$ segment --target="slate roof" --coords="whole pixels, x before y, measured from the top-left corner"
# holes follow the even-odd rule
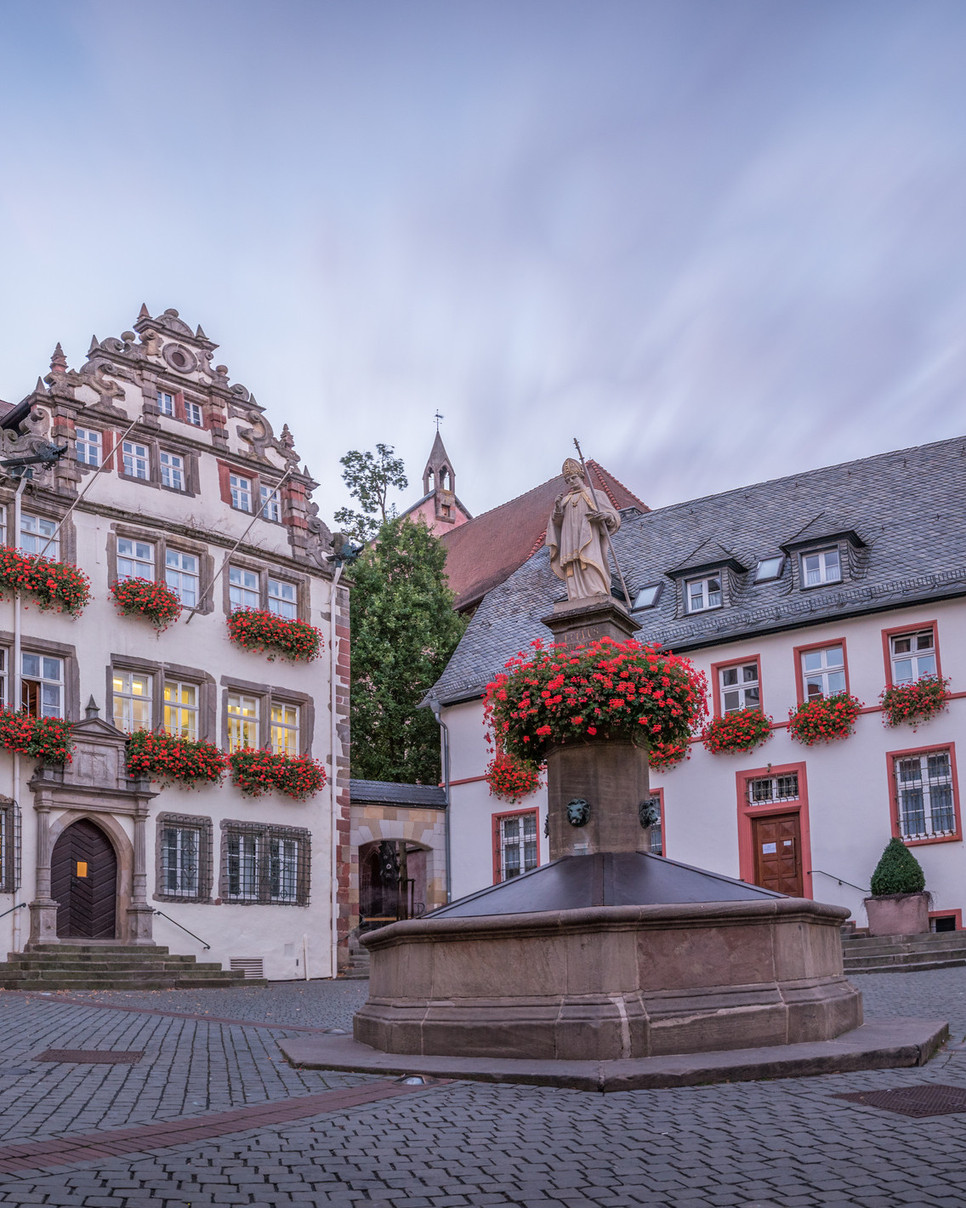
[[[558,475],[520,496],[471,520],[440,536],[447,552],[446,571],[450,587],[456,595],[454,606],[459,612],[471,608],[480,602],[485,594],[508,577],[544,543],[547,523],[556,497],[565,487],[563,476]],[[636,508],[644,512],[647,506],[597,462],[590,460],[585,464],[595,489],[602,492],[616,509]]]
[[[634,614],[641,625],[636,637],[681,652],[862,613],[879,611],[966,594],[966,436],[767,481],[640,514],[628,513],[613,541],[632,598],[645,584],[663,583],[656,607]],[[541,619],[563,595],[563,586],[550,570],[547,550],[541,547],[513,576],[485,596],[447,668],[428,696],[446,703],[477,696],[506,661],[536,638],[552,640]],[[772,582],[753,583],[758,559],[781,556],[783,544],[798,546],[804,533],[819,545],[824,538],[843,537],[843,582],[806,589],[800,587],[797,557],[786,558],[781,576]],[[725,572],[725,607],[689,615],[683,612],[682,588],[667,576],[716,546],[749,570]]]
[[[438,786],[428,785],[401,784],[357,779],[350,779],[350,800],[352,804],[366,803],[443,808],[446,804],[444,788]]]

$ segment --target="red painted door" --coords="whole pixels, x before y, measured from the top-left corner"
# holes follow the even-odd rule
[[[69,826],[57,840],[52,854],[51,867],[51,897],[58,902],[57,936],[75,938],[114,939],[116,931],[117,864],[113,848],[105,833],[93,822],[83,819]]]
[[[803,881],[800,820],[797,811],[770,817],[753,817],[752,826],[755,855],[755,883],[764,888],[797,897],[803,896]]]

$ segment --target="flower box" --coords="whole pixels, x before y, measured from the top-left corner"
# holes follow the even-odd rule
[[[36,717],[25,712],[6,709],[0,711],[0,745],[12,751],[39,759],[44,763],[61,765],[71,762],[72,741],[70,722],[57,718]]]
[[[307,756],[293,757],[263,749],[244,748],[231,754],[228,758],[233,783],[244,795],[258,797],[276,791],[297,800],[304,800],[322,789],[327,781],[323,764]]]
[[[311,661],[321,653],[323,645],[320,631],[307,623],[292,619],[287,619],[268,611],[246,608],[232,611],[227,622],[230,639],[247,650],[265,653],[271,661],[280,656],[293,661]]]
[[[853,733],[856,719],[863,704],[855,697],[845,692],[826,697],[812,698],[789,712],[789,732],[792,738],[806,746],[811,746],[821,742],[832,742],[848,737]]]
[[[75,566],[36,555],[28,555],[8,547],[0,547],[0,590],[30,595],[42,611],[57,610],[78,617],[91,598],[90,579]]]
[[[226,756],[218,747],[208,742],[191,740],[167,734],[163,731],[141,731],[134,732],[127,740],[127,771],[129,776],[167,783],[177,783],[187,788],[220,783],[227,764]]]
[[[500,751],[486,768],[486,779],[491,795],[506,802],[515,803],[536,791],[541,786],[539,766],[519,759]]]
[[[706,716],[706,679],[689,661],[631,640],[620,642],[605,637],[575,651],[559,645],[545,647],[537,640],[529,660],[522,653],[506,665],[506,670],[488,685],[485,697],[486,722],[499,747],[510,755],[537,765],[551,747],[597,740],[627,739],[643,747],[668,743],[685,744],[694,724]]]
[[[726,713],[708,723],[702,734],[702,741],[706,749],[712,754],[748,752],[760,746],[770,738],[772,719],[757,708],[749,708]]]
[[[914,682],[892,685],[884,689],[879,698],[883,709],[883,724],[890,728],[909,723],[914,728],[945,710],[948,699],[949,680],[943,677],[927,675]]]
[[[652,743],[649,749],[649,769],[656,771],[663,772],[671,770],[690,757],[690,744],[685,740],[680,742]]]
[[[142,578],[133,578],[113,583],[109,588],[122,615],[129,616],[142,616],[153,624],[160,634],[179,617],[182,609],[180,598],[166,583]]]

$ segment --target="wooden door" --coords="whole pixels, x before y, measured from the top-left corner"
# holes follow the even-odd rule
[[[114,850],[105,833],[94,823],[84,819],[69,826],[57,840],[53,851],[51,865],[51,897],[59,903],[57,917],[57,935],[63,937],[105,939],[115,939],[116,921],[117,866]]]
[[[769,817],[752,817],[752,828],[755,856],[755,883],[763,888],[798,897],[803,896],[803,877],[801,851],[801,832],[799,815],[796,811]]]

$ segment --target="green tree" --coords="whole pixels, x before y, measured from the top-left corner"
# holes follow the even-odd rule
[[[352,774],[357,778],[409,783],[438,783],[440,775],[440,734],[431,710],[418,705],[441,673],[465,628],[465,621],[452,610],[453,593],[447,588],[444,575],[445,549],[426,524],[405,518],[386,520],[378,530],[375,542],[364,550],[352,568],[351,617],[352,642],[351,669]]]
[[[339,460],[343,468],[342,476],[351,496],[358,501],[361,511],[346,507],[335,512],[334,519],[348,537],[364,544],[374,537],[380,525],[385,523],[395,515],[395,509],[387,504],[389,489],[405,490],[408,485],[403,459],[394,456],[394,446],[377,443],[376,452],[351,450]]]

